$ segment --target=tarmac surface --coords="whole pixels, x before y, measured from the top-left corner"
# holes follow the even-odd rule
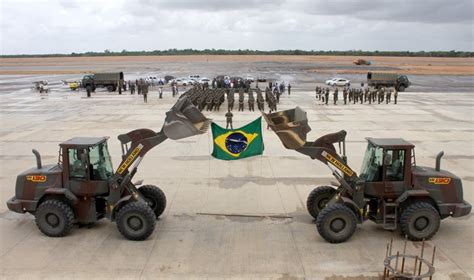
[[[167,90],[163,99],[159,99],[155,88],[151,90],[148,104],[144,104],[141,96],[99,91],[87,100],[84,91],[71,92],[54,82],[58,76],[48,77],[53,89],[49,94],[40,94],[26,87],[32,80],[44,78],[28,76],[2,76],[0,82],[1,94],[0,111],[0,278],[7,279],[65,278],[170,279],[378,279],[382,272],[387,242],[394,238],[394,248],[403,249],[403,238],[399,232],[386,231],[369,221],[359,226],[353,237],[346,243],[334,245],[326,242],[317,233],[315,223],[305,209],[307,196],[314,186],[334,181],[327,167],[291,150],[286,150],[273,132],[263,129],[265,148],[263,156],[228,162],[211,158],[213,136],[209,133],[176,141],[168,140],[148,153],[134,179],[161,186],[167,196],[168,204],[151,237],[143,242],[128,241],[121,236],[114,223],[102,220],[90,227],[74,227],[70,235],[63,238],[47,238],[36,227],[33,216],[9,212],[5,203],[14,194],[16,174],[36,165],[31,148],[39,149],[44,163],[57,163],[59,143],[75,136],[110,136],[109,146],[116,168],[121,156],[117,135],[139,128],[160,129],[166,112],[176,101]],[[283,94],[278,111],[299,106],[307,112],[311,131],[308,138],[315,139],[324,134],[344,129],[348,132],[347,145],[349,165],[359,171],[366,145],[365,137],[400,137],[416,144],[416,161],[418,165],[434,166],[436,154],[443,149],[445,154],[440,165],[463,179],[464,198],[472,204],[474,200],[474,122],[472,76],[467,82],[468,90],[433,91],[418,92],[416,87],[399,95],[399,104],[318,105],[311,87],[297,86],[290,96]],[[443,220],[439,231],[427,245],[427,253],[430,259],[433,246],[437,246],[435,279],[472,279],[474,272],[473,251],[474,221],[471,214],[463,218]],[[234,112],[234,127],[242,126],[260,116],[258,112],[246,112]],[[203,113],[221,125],[225,125],[225,105],[221,112]],[[419,254],[421,243],[409,241],[407,251]]]

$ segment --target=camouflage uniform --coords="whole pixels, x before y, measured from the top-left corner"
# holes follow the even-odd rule
[[[230,111],[230,110],[225,114],[226,120],[226,129],[229,129],[229,125],[231,129],[233,129],[233,125],[232,121],[233,115]]]
[[[388,89],[386,95],[386,104],[389,104],[391,101],[391,91],[392,90]]]
[[[146,102],[147,104],[148,88],[149,87],[147,83],[146,82],[142,84],[142,92],[145,104]]]
[[[348,104],[347,103],[347,101],[348,93],[346,88],[344,88],[343,91],[343,95],[344,105]]]
[[[329,93],[329,88],[326,88],[325,97],[325,104],[328,105]]]
[[[244,101],[239,99],[239,106],[238,111],[244,111]]]
[[[397,103],[398,92],[396,88],[394,91],[394,104],[398,104]]]
[[[212,96],[208,96],[206,100],[207,110],[208,111],[212,111],[213,105],[213,100]]]
[[[233,110],[234,104],[234,89],[230,89],[228,95],[228,108],[231,112]]]
[[[338,88],[336,88],[334,92],[333,98],[334,104],[335,105],[337,105],[338,97]]]

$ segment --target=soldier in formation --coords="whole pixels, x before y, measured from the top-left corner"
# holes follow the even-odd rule
[[[384,103],[388,104],[392,102],[392,97],[393,95],[394,104],[397,104],[398,92],[395,88],[371,88],[367,87],[357,88],[344,87],[342,91],[344,103],[344,105],[352,103],[355,104],[360,102],[360,104],[368,103],[371,104],[376,102],[376,99],[378,104]],[[327,105],[329,101],[329,96],[330,90],[328,87],[324,87],[316,86],[315,91],[316,99],[321,101],[321,104]],[[333,104],[337,106],[338,100],[339,89],[336,87],[333,92]]]
[[[389,89],[387,89],[386,96],[386,104],[389,104],[391,101],[391,90]]]
[[[264,109],[264,104],[265,100],[260,89],[260,88],[257,87],[257,102],[258,110],[262,111],[263,113]]]
[[[234,94],[234,90],[233,88],[228,91],[227,99],[228,97],[228,108],[231,112],[233,110],[235,99]]]
[[[329,88],[326,88],[326,90],[324,94],[325,101],[325,105],[328,105],[329,93]]]
[[[249,111],[254,111],[254,109],[255,99],[253,94],[252,89],[248,89],[248,99]]]

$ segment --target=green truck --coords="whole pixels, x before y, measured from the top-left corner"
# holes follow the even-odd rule
[[[398,91],[402,92],[411,85],[411,84],[406,75],[400,75],[396,73],[369,72],[368,71],[367,78],[367,84],[376,88],[385,87],[395,87]]]
[[[121,87],[118,85],[123,85],[124,81],[124,76],[123,72],[115,72],[113,73],[98,73],[85,75],[82,80],[82,84],[85,89],[89,91],[95,91],[96,88],[107,88],[107,90],[111,92],[119,89],[119,93],[121,93]]]

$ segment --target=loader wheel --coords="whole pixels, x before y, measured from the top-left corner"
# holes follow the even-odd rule
[[[405,90],[405,86],[404,85],[400,85],[398,89],[399,92],[403,92]]]
[[[67,235],[71,229],[73,225],[74,219],[74,213],[70,206],[63,202],[58,200],[45,200],[37,209],[36,214],[35,212],[36,223],[41,232],[48,236],[53,237],[61,237]]]
[[[318,215],[322,209],[326,206],[327,202],[336,194],[336,189],[333,188],[328,186],[320,186],[312,190],[307,199],[307,209],[310,215],[315,219],[317,219]]]
[[[431,204],[424,202],[419,202],[411,205],[404,210],[400,218],[400,224],[401,230],[404,235],[408,236],[408,239],[415,241],[419,241],[425,239],[430,239],[438,231],[440,224],[440,217],[438,212]]]
[[[152,210],[146,203],[139,201],[134,201],[128,203],[119,210],[116,216],[116,221],[118,229],[123,236],[130,240],[144,240],[149,237],[154,230],[156,221],[156,217]]]
[[[165,194],[164,193],[161,189],[156,186],[152,185],[144,185],[137,190],[142,194],[146,201],[148,205],[153,211],[157,219],[162,213],[163,213],[166,207],[166,203],[167,203]]]
[[[343,242],[347,240],[354,234],[356,227],[356,217],[353,211],[343,204],[338,203],[327,206],[323,209],[318,216],[316,224],[319,234],[327,241],[331,243],[339,243]]]

